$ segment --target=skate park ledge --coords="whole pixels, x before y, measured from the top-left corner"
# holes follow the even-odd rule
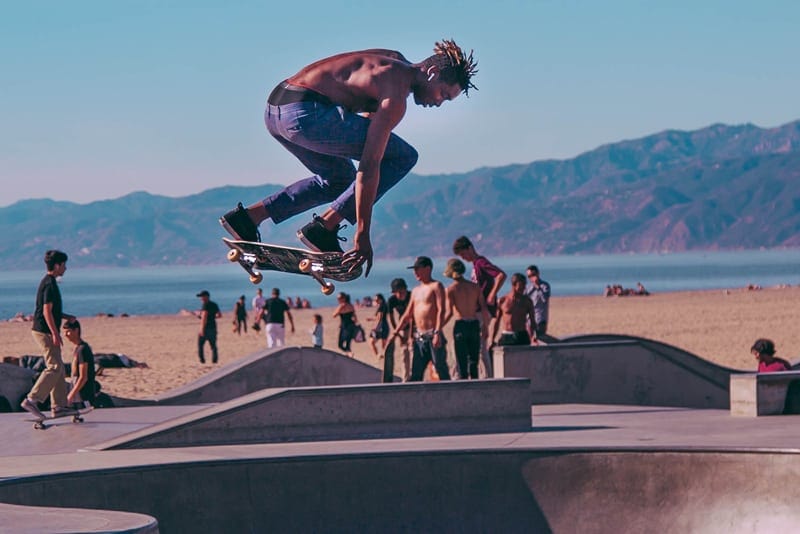
[[[800,385],[800,371],[787,371],[771,373],[747,373],[730,376],[730,407],[731,415],[752,417],[770,415],[779,415],[787,413],[799,413],[798,406],[798,389]]]

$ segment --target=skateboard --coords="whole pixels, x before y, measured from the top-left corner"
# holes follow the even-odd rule
[[[78,409],[76,413],[61,415],[55,417],[46,415],[39,410],[38,414],[31,411],[30,413],[35,417],[34,421],[33,428],[39,430],[44,430],[54,425],[52,423],[48,424],[44,421],[68,417],[71,417],[72,423],[80,423],[84,422],[83,415],[93,410],[93,407]]]
[[[386,347],[384,354],[384,364],[382,382],[385,383],[392,383],[394,380],[394,364],[395,346],[396,340],[392,340]]]
[[[321,286],[322,293],[326,295],[332,294],[335,288],[334,284],[324,279],[346,282],[354,280],[361,275],[362,270],[360,266],[350,271],[348,267],[342,265],[343,254],[339,252],[316,252],[304,249],[256,242],[231,240],[227,238],[222,238],[224,242],[230,249],[227,255],[227,259],[232,262],[238,262],[246,272],[250,273],[250,281],[254,284],[259,284],[263,279],[263,274],[257,270],[268,270],[307,275],[315,279]]]

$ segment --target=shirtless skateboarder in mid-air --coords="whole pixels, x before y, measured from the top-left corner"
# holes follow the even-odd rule
[[[413,95],[416,105],[437,107],[474,87],[471,79],[477,72],[477,63],[450,39],[435,43],[433,55],[418,63],[411,63],[399,52],[381,49],[373,49],[340,54],[312,63],[278,85],[269,96],[265,116],[267,130],[314,174],[246,208],[241,203],[219,219],[223,227],[238,240],[260,241],[259,224],[268,218],[277,224],[290,217],[329,202],[331,206],[296,233],[302,242],[312,249],[323,252],[342,252],[338,232],[344,219],[355,225],[354,247],[344,255],[343,263],[354,269],[366,262],[366,275],[370,272],[373,260],[370,230],[373,204],[411,170],[418,157],[414,148],[392,132],[407,111],[407,96]],[[351,160],[360,162],[357,169]]]

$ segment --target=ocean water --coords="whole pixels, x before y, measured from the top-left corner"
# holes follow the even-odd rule
[[[554,295],[600,295],[607,283],[633,287],[641,281],[650,292],[662,292],[743,287],[753,283],[766,287],[784,284],[800,285],[800,249],[722,252],[690,252],[686,253],[518,257],[492,257],[493,261],[510,275],[515,272],[524,273],[529,264],[538,264],[543,278],[551,284]],[[82,269],[71,264],[60,285],[66,312],[80,316],[102,313],[139,315],[144,314],[172,314],[184,309],[199,309],[199,300],[194,296],[202,289],[207,289],[223,311],[230,311],[239,295],[246,295],[248,306],[255,291],[246,274],[238,265],[228,263],[221,265]],[[18,312],[29,313],[33,312],[36,287],[45,271],[0,271],[0,320],[9,318]],[[404,278],[410,287],[416,283],[412,271],[405,268],[413,262],[413,257],[400,260],[377,259],[369,278],[337,284],[336,292],[343,291],[357,298],[381,292],[388,297],[390,281],[397,277]],[[322,295],[316,282],[312,278],[265,271],[261,286],[267,296],[273,287],[280,288],[282,296],[309,300],[314,307],[335,305],[335,297]],[[434,277],[448,283],[441,273],[448,258],[434,258]]]

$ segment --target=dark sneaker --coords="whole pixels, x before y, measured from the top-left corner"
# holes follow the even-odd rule
[[[221,225],[236,239],[244,241],[261,242],[260,232],[248,214],[240,201],[235,209],[228,212],[219,219]]]
[[[321,252],[344,252],[339,243],[340,241],[345,242],[346,238],[338,236],[338,231],[344,227],[338,224],[334,230],[329,230],[325,227],[321,217],[314,215],[312,222],[306,225],[297,231],[297,237],[308,247],[313,250]]]

